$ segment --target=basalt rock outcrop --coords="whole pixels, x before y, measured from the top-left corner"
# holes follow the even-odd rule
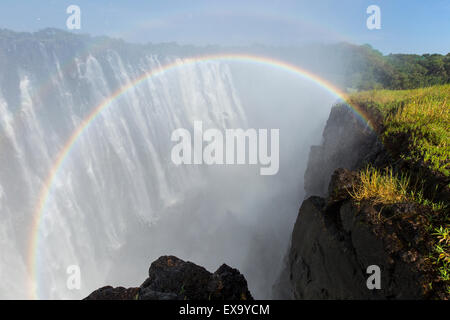
[[[381,168],[387,165],[396,166],[391,154],[380,142],[375,131],[368,126],[345,104],[337,104],[332,110],[324,131],[322,145],[312,147],[309,161],[305,176],[305,189],[306,197],[301,206],[292,234],[291,245],[285,260],[286,266],[274,288],[275,298],[294,299],[408,299],[447,298],[442,295],[442,284],[434,274],[427,255],[432,245],[428,233],[423,231],[424,218],[433,214],[431,210],[416,203],[404,203],[392,205],[374,205],[368,202],[355,203],[349,193],[358,180],[358,170],[368,164]],[[369,289],[367,282],[370,275],[367,268],[374,265],[380,268],[381,282],[381,289]],[[380,123],[372,123],[375,127]]]
[[[303,201],[293,232],[291,248],[289,254],[289,273],[294,298],[299,299],[410,299],[439,298],[436,290],[440,285],[431,271],[431,267],[426,255],[431,244],[428,234],[419,227],[427,215],[432,214],[430,210],[413,203],[406,203],[387,206],[378,206],[367,203],[355,204],[345,190],[350,184],[356,173],[343,169],[338,169],[332,177],[328,198],[313,196]],[[380,289],[369,289],[367,282],[369,275],[366,268],[374,265],[380,268]]]
[[[310,150],[308,165],[304,177],[304,186],[306,197],[314,195],[319,196],[326,196],[328,191],[329,182],[334,171],[338,168],[346,168],[352,170],[358,169],[368,163],[380,163],[388,161],[386,153],[373,127],[379,125],[377,119],[372,118],[369,126],[363,119],[355,115],[354,111],[345,104],[337,104],[332,109],[323,133],[322,144],[319,146],[312,146]]]
[[[115,288],[109,286],[98,289],[89,295],[85,300],[194,300],[253,300],[252,296],[248,289],[246,279],[239,271],[224,264],[217,269],[214,273],[211,273],[204,268],[191,262],[186,262],[174,256],[162,256],[150,265],[148,278],[144,281],[140,287],[126,289],[121,287]]]

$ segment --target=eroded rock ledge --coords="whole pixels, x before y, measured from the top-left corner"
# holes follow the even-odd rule
[[[368,202],[355,203],[349,194],[358,179],[358,170],[369,164],[381,168],[388,166],[396,167],[398,163],[394,160],[391,154],[380,142],[377,134],[357,118],[347,105],[337,104],[333,108],[323,133],[322,145],[312,147],[308,167],[305,174],[305,186],[306,198],[302,203],[292,235],[291,245],[285,261],[286,267],[274,289],[274,297],[288,299],[447,299],[442,282],[436,274],[428,257],[432,245],[429,233],[424,232],[425,218],[434,214],[430,209],[415,203],[402,203],[391,205],[374,205]],[[367,286],[367,266],[376,265],[381,268],[381,289],[370,290]]]
[[[410,299],[443,298],[438,296],[439,285],[427,259],[426,254],[429,243],[428,234],[418,227],[422,222],[423,217],[433,212],[423,212],[427,208],[411,203],[398,204],[390,206],[375,206],[368,203],[354,204],[346,189],[354,183],[356,173],[343,169],[337,169],[333,175],[330,184],[328,198],[313,196],[303,202],[294,228],[289,256],[289,274],[294,298],[299,299]],[[369,265],[378,265],[381,270],[381,289],[369,290],[365,282],[369,276],[366,271]]]
[[[204,268],[191,262],[186,262],[174,256],[162,256],[151,264],[148,277],[140,287],[127,289],[122,287],[115,288],[108,286],[99,289],[90,294],[85,300],[186,300],[253,300],[247,286],[247,281],[239,271],[224,264],[213,273],[211,273]]]

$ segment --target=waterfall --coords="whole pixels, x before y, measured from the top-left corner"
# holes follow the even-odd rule
[[[247,108],[249,96],[243,96],[236,78],[240,71],[227,62],[207,61],[176,68],[145,79],[111,101],[83,131],[70,148],[51,182],[47,199],[42,210],[37,210],[44,186],[59,154],[89,114],[116,92],[144,74],[168,64],[183,60],[183,55],[161,53],[146,46],[141,47],[103,39],[93,39],[50,30],[34,34],[3,34],[0,40],[0,149],[0,298],[29,298],[31,283],[35,283],[39,299],[82,298],[94,289],[106,285],[138,285],[144,280],[150,262],[164,254],[173,254],[215,270],[223,261],[241,269],[248,279],[256,297],[267,297],[285,251],[289,232],[296,214],[301,187],[300,180],[307,153],[300,158],[298,168],[275,178],[258,177],[257,168],[231,167],[175,166],[170,159],[171,134],[177,127],[192,129],[194,121],[201,120],[206,127],[223,128],[248,128],[257,107]],[[67,285],[67,268],[72,265],[79,266],[81,273],[81,290],[70,290]],[[295,138],[295,131],[289,141],[298,141],[298,147],[311,144],[310,134]],[[319,132],[327,111],[312,124]],[[37,241],[36,249],[29,253],[33,241]],[[36,227],[32,223],[41,215]],[[262,279],[268,283],[257,284]]]

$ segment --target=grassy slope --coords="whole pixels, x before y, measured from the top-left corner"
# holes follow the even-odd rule
[[[434,212],[433,217],[429,219],[424,219],[423,230],[427,231],[433,243],[429,251],[429,258],[436,272],[444,283],[450,296],[450,226],[449,213],[450,201],[448,197],[450,169],[450,84],[411,90],[377,90],[356,93],[349,97],[349,103],[358,105],[368,113],[372,118],[376,119],[381,139],[395,161],[384,168],[376,168],[370,167],[360,171],[360,182],[350,193],[354,200],[358,202],[365,200],[374,203],[389,205],[394,203],[413,202]],[[439,189],[444,196],[437,201],[434,196],[433,188]]]
[[[383,119],[383,141],[394,146],[399,138],[404,144],[399,146],[398,155],[404,160],[421,163],[434,172],[449,177],[450,173],[450,84],[446,85],[410,90],[389,90],[369,91],[357,93],[350,97],[350,103],[362,106],[369,111],[379,112]]]

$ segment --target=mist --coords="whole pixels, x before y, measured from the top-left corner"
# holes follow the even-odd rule
[[[230,65],[234,83],[248,120],[248,128],[280,128],[280,171],[275,176],[260,176],[258,166],[214,166],[204,168],[206,172],[201,182],[204,186],[192,191],[192,196],[161,214],[161,219],[136,241],[141,242],[144,238],[148,243],[141,243],[135,248],[122,250],[124,255],[117,264],[130,261],[132,265],[139,261],[140,271],[134,274],[145,274],[151,261],[162,255],[172,254],[201,265],[214,272],[223,262],[238,269],[245,275],[254,298],[267,299],[272,298],[272,289],[281,271],[284,256],[288,249],[291,233],[303,196],[303,178],[311,145],[320,143],[323,129],[331,107],[336,98],[314,83],[269,67],[242,66]],[[135,279],[121,276],[133,274],[131,270],[123,271],[113,270],[108,280],[117,285],[128,283],[141,284]],[[186,170],[182,167],[174,170]]]
[[[154,51],[151,47],[118,43],[95,43],[99,40],[51,32],[38,35],[3,39],[1,67],[9,73],[1,76],[0,108],[2,133],[0,166],[0,207],[2,212],[0,228],[1,268],[0,298],[29,298],[34,285],[39,299],[80,299],[100,286],[138,286],[144,281],[151,262],[162,255],[175,255],[215,271],[223,262],[240,270],[247,279],[250,290],[255,298],[272,298],[272,288],[280,272],[300,203],[303,199],[303,177],[311,145],[320,143],[322,130],[336,97],[312,81],[271,66],[238,61],[207,61],[178,68],[147,79],[111,102],[89,125],[74,143],[51,182],[48,197],[41,211],[36,211],[45,182],[58,154],[89,113],[117,90],[148,71],[189,55],[182,46],[169,54]],[[178,128],[192,129],[194,121],[202,121],[208,127],[222,130],[235,128],[280,129],[279,173],[272,176],[261,176],[256,165],[176,165],[169,159],[172,146],[171,133]],[[79,291],[67,288],[67,267],[80,266],[82,284]],[[36,230],[31,223],[38,213],[42,215]],[[37,242],[35,250],[30,253],[30,244]]]

